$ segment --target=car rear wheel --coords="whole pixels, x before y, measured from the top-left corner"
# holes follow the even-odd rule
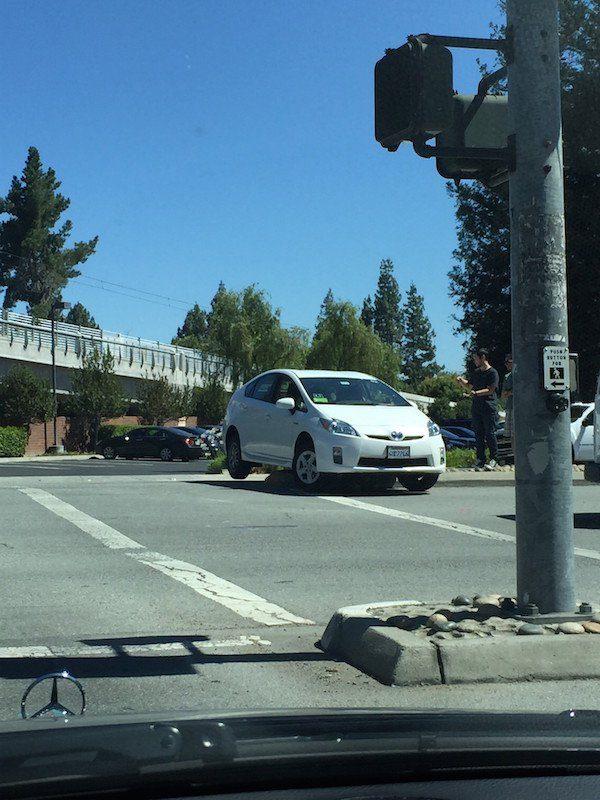
[[[165,462],[172,461],[173,459],[173,454],[172,450],[168,447],[163,447],[160,452],[160,456],[161,460]]]
[[[251,465],[242,459],[241,447],[238,435],[234,432],[228,437],[226,453],[227,459],[227,468],[231,477],[235,479],[245,479],[249,474],[251,470]]]
[[[106,445],[103,449],[102,453],[105,459],[110,460],[112,460],[116,458],[116,453],[115,449],[111,446]]]
[[[424,492],[430,489],[437,483],[439,476],[438,474],[409,474],[404,475],[399,475],[398,478],[399,483],[410,492]]]
[[[292,469],[296,485],[304,491],[316,491],[320,489],[323,483],[323,476],[318,470],[316,456],[313,446],[308,444],[298,446],[293,462]]]

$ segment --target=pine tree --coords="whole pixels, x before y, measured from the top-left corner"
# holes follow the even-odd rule
[[[12,308],[19,300],[28,303],[30,312],[39,317],[47,316],[52,303],[71,279],[80,275],[76,267],[95,252],[98,236],[86,242],[75,242],[71,249],[65,246],[72,230],[72,222],[67,220],[54,230],[60,217],[70,204],[70,200],[58,192],[60,184],[53,169],[44,170],[37,149],[30,146],[21,178],[13,177],[10,189],[6,197],[0,199],[0,212],[10,216],[0,223],[0,287],[6,288],[3,304],[4,308]]]
[[[370,294],[364,300],[362,309],[360,317],[361,321],[370,329],[373,330],[374,316],[374,309]]]
[[[409,386],[416,387],[421,381],[434,375],[441,370],[435,359],[435,335],[430,322],[425,312],[423,296],[418,293],[415,284],[411,283],[407,294],[403,312],[404,334],[402,347],[403,359],[403,374]]]
[[[99,326],[87,308],[81,303],[77,301],[68,312],[65,318],[65,322],[83,327],[100,329]]]
[[[317,318],[315,327],[316,335],[317,335],[323,323],[326,319],[335,302],[334,296],[331,288],[329,288],[321,304]]]
[[[207,335],[208,329],[208,314],[196,303],[187,313],[183,324],[178,328],[176,336],[172,341],[173,344],[197,349],[201,349]]]
[[[380,265],[380,272],[374,302],[374,316],[373,321],[374,329],[384,343],[396,349],[400,349],[402,338],[401,294],[396,280],[393,273],[394,268],[391,259],[383,259]]]

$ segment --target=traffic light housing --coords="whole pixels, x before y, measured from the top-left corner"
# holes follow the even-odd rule
[[[452,54],[448,48],[436,43],[426,44],[417,37],[410,36],[406,44],[399,48],[386,50],[384,57],[376,63],[374,76],[375,90],[375,138],[385,148],[392,152],[398,149],[401,142],[433,137],[451,125],[453,117],[453,73]]]
[[[464,179],[477,179],[487,185],[497,186],[509,179],[509,163],[506,157],[506,150],[509,136],[508,103],[506,95],[478,97],[474,95],[457,94],[452,98],[453,108],[452,124],[436,136],[436,149],[442,154],[446,148],[464,149],[464,155],[455,155],[451,157],[439,155],[435,158],[438,171],[443,177],[457,180]],[[487,150],[486,158],[478,157],[477,151]]]

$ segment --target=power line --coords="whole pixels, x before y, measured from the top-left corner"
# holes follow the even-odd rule
[[[71,279],[80,285],[104,291],[138,301],[141,301],[157,305],[164,308],[173,308],[177,310],[184,311],[189,310],[189,305],[181,306],[173,305],[148,298],[130,294],[105,286],[87,283],[79,278]]]

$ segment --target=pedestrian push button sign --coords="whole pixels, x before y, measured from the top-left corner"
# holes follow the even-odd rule
[[[543,371],[544,389],[551,391],[559,391],[568,390],[570,386],[569,352],[567,347],[559,346],[547,346],[543,348]]]

